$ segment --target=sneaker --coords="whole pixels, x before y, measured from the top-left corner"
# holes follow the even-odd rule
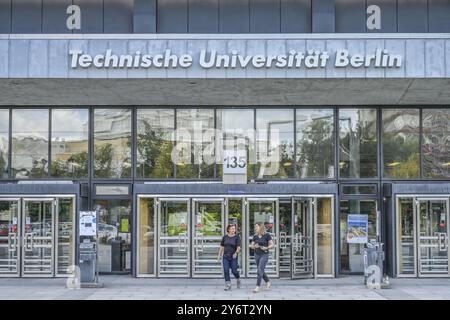
[[[266,290],[269,290],[271,286],[271,284],[272,283],[268,282],[266,284]]]
[[[237,288],[240,289],[241,287],[241,280],[239,279],[237,279]]]
[[[224,289],[226,291],[230,291],[231,289],[231,285],[229,284],[227,284]]]
[[[260,292],[260,287],[258,286],[256,286],[253,290],[254,293],[256,293]]]

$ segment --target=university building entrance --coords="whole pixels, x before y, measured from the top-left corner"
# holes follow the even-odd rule
[[[256,277],[256,268],[253,251],[249,247],[254,231],[254,224],[261,221],[274,239],[275,247],[270,252],[269,262],[266,270],[269,276],[295,278],[329,276],[334,276],[334,195],[306,196],[209,196],[163,196],[139,194],[137,198],[138,207],[137,220],[137,275],[157,277],[222,277],[222,265],[217,259],[221,240],[228,224],[235,224],[242,240],[242,253],[239,257],[240,273],[246,277]]]

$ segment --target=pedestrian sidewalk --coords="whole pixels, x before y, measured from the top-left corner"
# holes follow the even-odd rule
[[[237,290],[234,279],[232,291],[223,291],[224,284],[222,279],[162,279],[134,278],[130,276],[100,276],[100,282],[105,286],[102,288],[66,289],[66,278],[47,279],[25,278],[20,279],[4,278],[0,279],[0,300],[21,300],[25,299],[56,300],[62,299],[91,300],[103,299],[114,300],[131,299],[144,300],[228,300],[232,299],[247,300],[277,299],[288,300],[341,300],[430,299],[435,300],[450,299],[450,279],[391,279],[391,288],[378,290],[368,289],[363,286],[363,276],[353,276],[330,279],[288,280],[280,279],[274,279],[270,290],[264,290],[259,293],[252,293],[255,283],[255,279],[242,279],[242,288]]]

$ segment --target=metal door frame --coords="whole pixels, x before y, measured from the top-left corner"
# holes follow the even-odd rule
[[[395,205],[396,211],[396,240],[395,242],[397,247],[396,254],[397,264],[396,268],[398,277],[403,278],[416,278],[418,269],[417,264],[418,259],[417,254],[417,233],[416,226],[417,222],[416,215],[416,211],[417,207],[416,202],[417,201],[415,196],[401,195],[397,195],[395,199],[396,203]],[[399,249],[402,243],[401,238],[401,223],[400,208],[400,204],[399,200],[402,198],[412,199],[413,205],[413,251],[414,255],[413,260],[414,266],[414,270],[413,274],[404,274],[400,273],[400,264],[401,258]]]
[[[159,236],[158,213],[157,198],[153,196],[139,195],[137,197],[137,202],[136,209],[137,213],[136,220],[137,218],[136,229],[136,248],[134,249],[136,252],[136,277],[143,277],[154,278],[157,276],[157,272],[159,267],[157,263],[158,250],[159,246]],[[153,270],[154,270],[153,274],[143,274],[139,272],[140,258],[140,248],[141,226],[140,217],[141,219],[140,201],[143,199],[153,199],[153,219],[154,227],[154,243],[153,266]]]
[[[168,278],[172,277],[181,278],[192,277],[191,270],[190,265],[191,267],[191,240],[189,235],[191,234],[190,227],[190,220],[189,216],[191,211],[191,198],[175,197],[177,198],[165,197],[160,198],[156,197],[155,200],[155,204],[157,207],[157,215],[158,231],[157,236],[158,234],[157,249],[157,271],[157,276],[163,278]],[[167,275],[165,274],[161,275],[160,271],[161,267],[160,262],[160,243],[161,211],[162,207],[161,206],[161,202],[185,202],[187,205],[187,228],[188,226],[187,235],[187,253],[188,257],[187,266],[188,271],[184,274],[179,274]]]
[[[61,198],[70,198],[73,204],[72,219],[73,223],[72,224],[72,234],[73,238],[71,246],[72,248],[73,256],[72,260],[68,265],[75,265],[76,255],[76,227],[77,223],[76,214],[77,211],[76,206],[76,195],[69,195],[56,197],[54,199],[56,202],[56,208],[55,206],[54,211],[55,244],[54,248],[55,254],[54,277],[66,277],[70,276],[70,273],[59,273],[58,269],[59,239],[59,207]]]
[[[16,278],[21,277],[21,263],[22,247],[21,243],[22,237],[22,229],[21,220],[22,211],[21,198],[4,198],[0,197],[0,201],[16,201],[17,203],[17,223],[16,246],[16,254],[17,258],[16,265],[16,271],[13,275],[13,273],[0,273],[0,277],[12,277]]]
[[[214,274],[211,275],[205,274],[196,275],[194,271],[195,271],[195,249],[196,251],[195,244],[196,240],[195,236],[196,214],[196,204],[200,202],[213,203],[221,203],[221,225],[222,235],[226,234],[226,225],[225,221],[226,217],[225,206],[226,208],[225,199],[220,197],[214,198],[208,198],[196,197],[191,199],[192,203],[190,213],[191,217],[190,221],[191,225],[190,236],[191,263],[190,265],[191,271],[190,273],[192,278],[218,278],[223,276],[223,270],[222,265],[220,265],[221,273],[219,276]]]
[[[315,243],[315,235],[314,231],[315,221],[314,207],[313,203],[315,198],[313,197],[307,197],[293,196],[291,199],[292,208],[291,221],[291,261],[290,265],[291,273],[291,279],[304,279],[315,278],[316,274],[315,255],[316,248]],[[296,214],[295,205],[296,201],[308,201],[308,224],[309,232],[311,235],[311,257],[313,260],[311,268],[311,273],[306,275],[300,275],[296,276],[293,271],[295,262],[294,259],[294,249],[293,242],[295,219]]]
[[[247,233],[246,232],[246,224],[247,226],[246,220],[245,201],[245,197],[228,196],[224,197],[225,209],[225,229],[227,225],[229,220],[229,199],[241,201],[241,224],[240,228],[241,234],[241,246],[240,255],[241,263],[239,263],[239,257],[238,260],[239,267],[238,269],[242,277],[245,277],[246,273],[246,265],[247,245],[248,241],[245,237]],[[224,230],[224,234],[227,232]]]
[[[249,203],[252,202],[275,202],[274,222],[275,222],[274,232],[277,238],[274,241],[276,257],[275,258],[275,274],[271,274],[272,277],[279,278],[279,249],[278,242],[279,234],[278,236],[279,224],[279,196],[275,197],[271,195],[267,197],[243,197],[244,199],[246,222],[247,226],[245,236],[245,240],[246,244],[249,240],[251,226],[249,224],[250,217],[249,208]],[[248,278],[255,278],[257,274],[253,275],[249,274],[250,268],[250,253],[248,249],[245,261],[246,269],[245,276]]]
[[[415,203],[414,207],[415,213],[415,221],[414,221],[416,225],[415,229],[416,237],[416,244],[415,248],[417,268],[417,276],[421,278],[446,278],[450,276],[450,252],[448,243],[449,239],[449,220],[450,216],[449,211],[449,198],[441,197],[436,197],[416,196],[415,199]],[[420,201],[434,201],[443,201],[446,205],[446,214],[447,222],[446,220],[447,228],[447,266],[448,270],[447,274],[422,274],[420,270]]]
[[[26,222],[25,215],[26,213],[25,206],[27,202],[51,202],[51,210],[52,232],[52,236],[51,259],[51,272],[47,274],[31,273],[26,273],[24,269],[25,269],[25,262],[24,264],[25,256],[25,223],[22,223],[21,230],[22,230],[22,240],[21,249],[22,253],[21,268],[21,273],[22,277],[55,277],[55,243],[56,245],[55,238],[55,216],[56,198],[54,197],[50,198],[45,196],[44,197],[26,198],[22,198],[22,222],[25,220]]]

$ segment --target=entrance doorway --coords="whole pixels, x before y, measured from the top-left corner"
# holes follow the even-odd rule
[[[274,240],[275,247],[271,250],[266,272],[273,277],[308,278],[318,276],[334,276],[334,201],[332,196],[304,197],[166,197],[138,195],[137,276],[170,277],[222,277],[222,265],[217,260],[221,240],[229,223],[237,226],[237,233],[241,236],[242,248],[239,260],[241,275],[247,277],[256,277],[256,268],[253,249],[248,248],[254,234],[254,225],[258,222],[263,223]]]
[[[71,274],[75,259],[74,235],[75,197],[48,197],[44,198],[0,198],[0,276],[20,277],[18,276],[49,277]]]
[[[448,223],[449,219],[449,198],[405,197],[399,196],[397,200],[397,249],[398,272],[399,276],[430,277],[447,277],[450,275],[449,270],[449,227]]]

